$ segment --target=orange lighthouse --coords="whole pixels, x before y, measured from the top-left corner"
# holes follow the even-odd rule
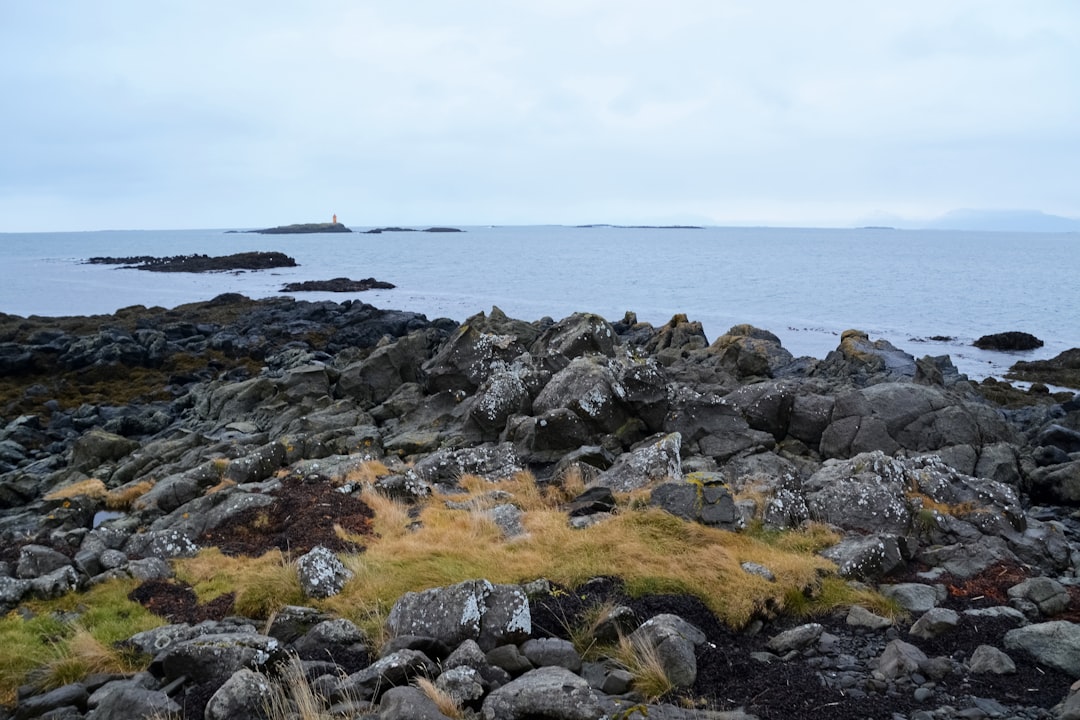
[[[338,222],[336,212],[332,217],[332,223],[335,224]]]

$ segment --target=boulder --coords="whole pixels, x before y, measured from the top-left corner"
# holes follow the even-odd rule
[[[274,689],[267,675],[243,667],[231,675],[211,697],[204,711],[204,720],[263,720],[266,716],[264,708],[271,706]]]
[[[195,682],[226,679],[242,668],[255,669],[270,667],[286,658],[283,649],[276,639],[250,632],[225,632],[200,635],[168,646],[160,657],[161,666],[166,678],[175,679],[184,676]]]
[[[927,640],[935,638],[955,628],[959,622],[959,616],[956,611],[946,608],[935,607],[924,613],[912,626],[909,631],[912,636]]]
[[[499,335],[479,331],[473,322],[467,321],[451,334],[432,358],[422,365],[423,384],[428,393],[447,391],[471,394],[496,370],[506,367],[527,349],[514,335]]]
[[[466,639],[473,639],[485,651],[502,644],[522,642],[531,634],[531,616],[527,597],[522,589],[515,585],[495,585],[485,580],[473,580],[446,587],[407,593],[395,603],[387,619],[387,628],[395,635],[420,635],[434,638],[454,648]]]
[[[121,436],[95,429],[87,432],[76,441],[72,447],[71,467],[82,472],[89,472],[97,468],[104,463],[119,460],[139,448],[139,442]]]
[[[632,450],[619,456],[611,468],[601,473],[595,481],[598,486],[607,487],[617,492],[625,492],[648,485],[657,481],[669,479],[678,479],[682,477],[680,452],[682,441],[681,435],[677,432],[661,436],[655,436]]]
[[[1080,624],[1060,620],[1029,625],[1008,631],[1003,638],[1006,649],[1026,651],[1039,663],[1059,670],[1074,678],[1080,679]]]
[[[330,697],[331,701],[352,700],[360,700],[375,701],[392,687],[408,685],[414,678],[434,676],[436,672],[436,666],[423,652],[416,650],[402,649],[381,657],[369,666],[338,680]]]
[[[312,598],[326,598],[340,593],[347,581],[353,577],[353,573],[346,568],[333,552],[323,546],[317,546],[297,560],[297,568],[301,587],[305,595]]]
[[[624,426],[632,417],[632,410],[622,401],[623,392],[617,388],[618,383],[607,358],[602,356],[583,356],[575,358],[553,376],[533,402],[534,413],[543,413],[561,408],[569,409],[589,426],[595,432],[614,433]]]
[[[530,347],[531,354],[548,359],[552,370],[559,370],[572,360],[585,355],[596,355],[613,356],[618,338],[612,325],[602,317],[588,313],[576,313],[547,328]]]
[[[1009,599],[1026,601],[1034,605],[1042,616],[1050,617],[1063,613],[1070,605],[1071,597],[1067,589],[1060,583],[1052,578],[1044,577],[1033,577],[1009,588],[1007,592]]]
[[[530,671],[513,681],[491,692],[483,702],[481,716],[486,720],[532,720],[539,717],[548,720],[596,720],[603,715],[598,698],[584,679],[562,667],[545,667]]]
[[[735,326],[709,346],[708,351],[717,355],[723,367],[739,378],[764,377],[774,377],[776,372],[793,361],[793,355],[783,348],[779,338],[772,333],[749,325],[744,324]]]

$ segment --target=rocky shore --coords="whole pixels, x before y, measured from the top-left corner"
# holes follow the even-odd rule
[[[969,381],[944,357],[918,357],[852,330],[825,359],[793,358],[770,332],[742,324],[710,343],[699,324],[679,315],[662,327],[587,314],[525,322],[493,309],[460,323],[350,302],[257,301],[226,295],[170,310],[135,306],[106,317],[58,318],[0,316],[0,610],[0,692],[6,693],[0,718],[190,718],[323,717],[548,719],[609,718],[1016,718],[1076,720],[1080,713],[1080,402],[1072,393]],[[129,662],[67,672],[79,634],[105,637],[102,596],[122,587],[111,622],[147,623],[101,647]],[[526,561],[547,535],[556,538],[546,576],[486,578],[454,554],[482,544],[505,565]],[[422,549],[432,558],[420,582],[358,607],[365,587],[392,579],[387,568]],[[555,576],[570,565],[601,569],[577,584]],[[211,593],[206,568],[216,562],[233,581]],[[38,646],[16,644],[30,628],[41,628]]]

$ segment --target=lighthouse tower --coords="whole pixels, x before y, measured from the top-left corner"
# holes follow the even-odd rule
[[[332,215],[332,223],[336,225],[338,222],[336,213]]]

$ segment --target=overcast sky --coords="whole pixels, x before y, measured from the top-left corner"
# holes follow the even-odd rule
[[[892,217],[930,218],[955,208],[1031,209],[1080,218],[1080,3],[1073,0],[908,0],[897,2],[774,0],[531,0],[385,0],[154,0],[0,0],[0,231],[154,228],[253,227],[339,218],[347,224],[697,223],[849,226]]]

